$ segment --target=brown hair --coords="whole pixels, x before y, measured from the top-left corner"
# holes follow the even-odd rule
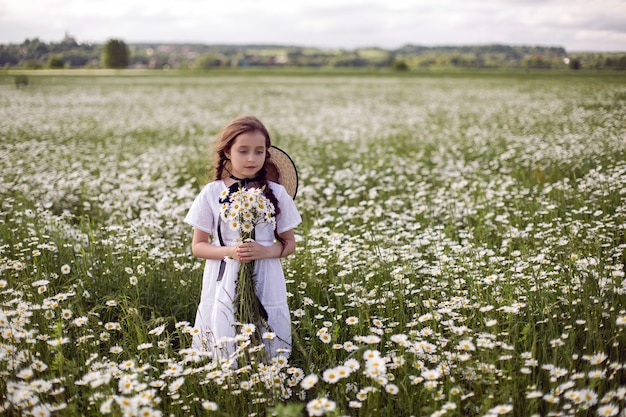
[[[214,166],[214,180],[220,180],[227,176],[224,171],[230,174],[230,161],[226,155],[233,145],[238,136],[244,133],[251,132],[260,132],[265,138],[266,156],[264,165],[259,172],[259,187],[263,188],[264,195],[271,201],[275,208],[276,217],[281,212],[277,200],[268,184],[268,181],[278,182],[279,176],[279,172],[275,165],[270,159],[270,155],[269,150],[271,146],[271,140],[270,135],[267,129],[259,119],[253,116],[242,116],[233,120],[222,129],[217,138]],[[274,230],[275,238],[284,246],[284,241]]]
[[[267,180],[278,182],[278,170],[270,158],[269,148],[271,147],[271,139],[268,131],[259,119],[253,116],[242,116],[235,119],[223,128],[219,134],[216,149],[214,166],[215,166],[214,180],[219,180],[225,177],[224,170],[230,172],[229,166],[230,162],[226,155],[239,135],[248,132],[259,132],[265,137],[266,157],[264,166],[259,173],[261,176],[265,176]]]

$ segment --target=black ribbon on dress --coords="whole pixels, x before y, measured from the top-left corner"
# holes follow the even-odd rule
[[[252,178],[239,178],[235,176],[232,174],[230,174],[230,178],[234,180],[238,183],[242,184],[243,188],[245,188],[251,183],[258,182],[261,178],[261,176],[257,176]],[[241,188],[240,186],[238,189]]]
[[[219,270],[218,275],[217,282],[221,281],[223,278],[224,273],[226,264],[226,262],[223,258],[220,262]],[[217,230],[219,242],[221,246],[225,246],[223,240],[221,233],[221,220],[220,218],[218,225]]]
[[[237,181],[228,187],[229,191],[227,195],[219,200],[220,204],[230,201],[230,194],[239,191],[242,187],[242,181],[246,180],[241,180],[231,175],[231,177]],[[220,263],[217,281],[222,281],[225,269],[226,263],[223,258]],[[221,246],[226,246],[223,240],[221,229],[221,225],[222,221],[221,218],[218,220],[217,231],[218,239]]]

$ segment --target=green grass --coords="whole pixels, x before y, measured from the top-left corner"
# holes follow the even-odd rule
[[[123,71],[113,72],[28,72],[29,85],[16,89],[12,72],[0,74],[0,214],[0,408],[6,416],[31,415],[203,415],[215,407],[214,415],[305,415],[318,413],[358,416],[429,415],[620,415],[626,407],[626,281],[623,274],[626,257],[626,148],[624,124],[626,81],[621,73],[490,72],[405,74],[344,72],[253,71],[192,73]],[[243,113],[258,115],[269,127],[276,145],[287,150],[298,164],[301,182],[296,202],[305,222],[297,230],[298,252],[284,261],[293,321],[294,352],[288,361],[233,370],[223,369],[189,349],[204,265],[190,254],[191,231],[182,221],[193,198],[210,176],[211,140],[225,123]],[[320,378],[312,387],[301,385],[303,376]],[[328,374],[342,371],[347,375],[335,381]]]

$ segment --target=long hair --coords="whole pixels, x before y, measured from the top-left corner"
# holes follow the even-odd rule
[[[269,150],[271,146],[271,140],[270,135],[267,129],[259,119],[253,116],[242,116],[233,120],[221,130],[217,138],[214,166],[214,180],[221,180],[224,176],[224,171],[231,172],[230,161],[225,154],[230,150],[238,136],[244,133],[251,132],[260,132],[265,138],[266,155],[264,164],[258,173],[259,181],[259,185],[263,190],[266,197],[271,201],[274,206],[276,216],[280,215],[280,208],[277,200],[272,190],[269,186],[268,181],[278,182],[278,171],[275,165],[271,160]],[[284,246],[285,241],[278,234],[275,229],[274,234],[276,239]]]

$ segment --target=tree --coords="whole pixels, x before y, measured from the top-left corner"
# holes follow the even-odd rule
[[[130,57],[130,52],[128,46],[122,40],[114,39],[108,40],[104,46],[103,55],[103,63],[105,68],[125,68],[129,65]]]
[[[204,54],[199,56],[195,61],[195,67],[199,69],[205,69],[218,68],[224,66],[223,60],[221,55],[213,53],[213,54],[207,53],[209,54]]]
[[[581,68],[581,62],[579,59],[575,58],[569,61],[569,68],[573,70],[580,70]]]
[[[51,55],[48,61],[48,67],[52,69],[57,69],[64,68],[65,64],[64,60],[63,60],[62,56],[58,55]]]
[[[392,68],[396,71],[408,71],[409,69],[409,67],[406,61],[399,59],[395,59],[392,64]]]

